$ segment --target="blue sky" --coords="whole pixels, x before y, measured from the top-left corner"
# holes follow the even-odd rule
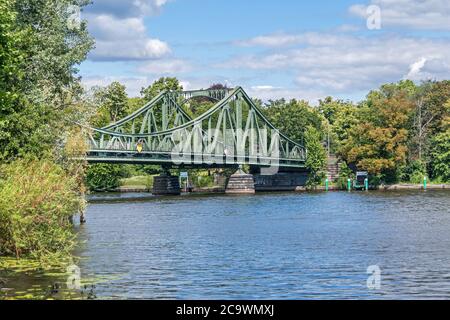
[[[141,87],[148,85],[161,76],[177,76],[186,89],[202,88],[218,82],[243,87],[253,96],[266,100],[283,97],[309,100],[313,103],[327,95],[357,101],[363,98],[367,92],[383,83],[409,79],[416,81],[427,79],[450,79],[450,2],[446,0],[348,0],[341,1],[321,0],[312,1],[230,0],[226,1],[208,0],[94,0],[93,4],[85,8],[81,16],[88,21],[90,30],[96,41],[96,47],[79,69],[85,86],[106,85],[113,81],[123,82],[131,96],[138,95]],[[368,29],[367,20],[380,26],[376,29]]]

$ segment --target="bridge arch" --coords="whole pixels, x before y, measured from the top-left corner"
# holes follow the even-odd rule
[[[282,133],[269,121],[240,86],[234,89],[218,90],[202,90],[182,92],[167,91],[160,94],[142,108],[113,124],[100,128],[92,128],[88,130],[89,149],[87,160],[93,162],[104,162],[153,163],[175,165],[191,165],[206,166],[215,163],[219,165],[241,165],[246,164],[263,167],[276,164],[282,167],[303,168],[305,163],[307,152],[304,146],[290,139]],[[214,106],[195,119],[191,119],[177,101],[186,101],[197,97],[208,97],[217,101]],[[161,126],[156,123],[156,111],[160,106]],[[136,123],[142,127],[136,133]],[[137,121],[140,117],[144,120]],[[136,147],[140,144],[140,150]]]

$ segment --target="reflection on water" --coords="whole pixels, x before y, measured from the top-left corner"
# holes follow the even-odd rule
[[[98,297],[114,298],[227,299],[381,298],[450,298],[450,193],[446,191],[414,192],[358,192],[257,194],[253,196],[187,196],[164,198],[138,194],[114,194],[93,196],[87,211],[87,225],[77,226],[83,243],[78,250],[82,278],[114,277],[96,284],[95,293]],[[381,269],[381,289],[372,291],[367,288],[367,266],[378,265]]]
[[[127,298],[231,298],[235,299],[256,298],[431,298],[450,298],[450,200],[448,192],[354,193],[268,194],[252,196],[189,196],[170,198],[149,197],[142,201],[136,201],[137,195],[112,196],[117,202],[97,198],[88,208],[88,223],[80,229],[80,236],[87,241],[79,253],[84,258],[80,266],[84,274],[106,275],[115,274],[121,276],[116,280],[98,285],[96,293],[100,296]],[[366,284],[367,277],[366,270],[369,265],[379,265],[382,271],[380,291],[368,290]]]

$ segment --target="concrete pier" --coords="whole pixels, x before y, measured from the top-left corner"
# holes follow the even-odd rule
[[[243,171],[240,168],[237,172],[230,176],[227,186],[224,193],[231,194],[255,194],[255,185],[254,178],[252,174],[248,174]]]
[[[164,172],[159,176],[155,176],[154,178],[152,194],[157,195],[179,195],[181,194],[181,190],[180,186],[179,179],[177,176],[173,176],[169,173],[168,172]]]

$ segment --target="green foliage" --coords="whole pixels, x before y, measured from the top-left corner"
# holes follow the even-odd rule
[[[88,188],[93,191],[105,191],[114,189],[120,186],[120,180],[129,176],[129,172],[126,167],[122,165],[106,164],[94,164],[89,166],[86,175],[86,183]]]
[[[128,98],[127,107],[127,115],[130,114],[131,114],[139,109],[144,106],[145,103],[143,99],[139,97],[131,97],[133,98]]]
[[[342,190],[346,190],[347,188],[348,180],[349,178],[353,180],[355,176],[355,175],[345,162],[341,162],[339,170],[339,174],[335,181],[335,185],[338,189]]]
[[[306,165],[310,172],[309,177],[307,183],[308,186],[313,187],[320,185],[325,175],[324,172],[326,165],[326,152],[321,142],[321,135],[319,131],[315,128],[311,126],[308,126],[305,135],[305,145],[308,152],[307,154]]]
[[[58,264],[66,260],[70,256],[70,252],[74,247],[74,241],[75,237],[70,219],[84,204],[78,194],[76,177],[67,173],[59,166],[47,160],[18,160],[1,167],[0,194],[0,254],[7,255],[14,255],[19,258],[25,256],[40,260],[44,265],[51,264]]]
[[[27,154],[41,156],[53,150],[59,138],[65,130],[65,119],[69,116],[64,112],[75,103],[80,91],[79,80],[76,76],[77,70],[75,66],[84,60],[93,43],[87,32],[86,24],[82,23],[79,28],[70,28],[67,22],[69,5],[76,5],[83,7],[89,1],[81,0],[61,0],[56,4],[51,0],[36,1],[32,0],[23,0],[19,1],[4,0],[1,2],[0,19],[1,30],[0,43],[0,160],[7,160]]]
[[[312,126],[321,132],[323,132],[322,124],[324,119],[315,108],[310,107],[308,103],[304,101],[298,101],[294,99],[287,103],[283,98],[282,100],[270,101],[263,110],[270,121],[282,132],[295,141],[302,143],[304,140],[305,133],[308,126]]]
[[[353,127],[349,133],[349,138],[345,141],[343,146],[340,151],[344,158],[347,162],[356,164],[359,169],[367,170],[371,175],[382,175],[395,181],[395,172],[401,166],[405,164],[407,157],[407,149],[406,145],[408,136],[408,130],[407,125],[409,116],[414,107],[411,99],[404,91],[400,91],[393,93],[389,92],[387,93],[383,91],[369,93],[369,98],[365,105],[360,109],[358,116],[360,120],[358,124]]]
[[[318,109],[328,122],[328,126],[330,137],[330,148],[333,153],[337,152],[348,139],[351,131],[354,126],[358,124],[358,107],[349,102],[345,102],[338,100],[334,100],[330,97],[328,97],[324,100],[320,100]]]
[[[120,184],[121,186],[134,187],[140,187],[144,186],[148,188],[152,187],[153,185],[153,176],[147,175],[136,175],[128,178],[125,178],[121,179]]]
[[[212,176],[199,175],[194,183],[195,186],[199,188],[203,188],[212,187],[214,184],[214,177]]]
[[[129,110],[129,100],[126,91],[126,87],[118,82],[112,82],[111,84],[103,88],[101,87],[96,88],[94,95],[95,99],[95,103],[98,105],[96,114],[90,122],[97,127],[102,127],[110,123],[116,122],[128,114]]]
[[[405,167],[404,168],[400,168],[401,172],[400,173],[400,177],[401,181],[404,181],[414,183],[421,183],[423,180],[423,178],[426,174],[426,170],[425,163],[419,160],[412,160],[414,161],[409,161]]]
[[[446,182],[450,181],[450,129],[445,130],[447,131],[438,134],[432,139],[431,158],[432,160],[430,164],[432,175],[432,177],[441,181]]]
[[[212,187],[214,184],[214,175],[208,170],[198,169],[200,170],[190,170],[189,173],[189,182],[195,186],[195,187],[200,188]],[[181,187],[184,187],[184,183],[183,181],[183,186]]]
[[[161,78],[152,83],[153,84],[146,88],[142,88],[141,93],[141,95],[145,101],[149,101],[155,97],[161,92],[165,90],[171,90],[178,91],[183,90],[183,88],[179,82],[177,78],[165,77],[161,77]]]
[[[145,173],[149,175],[159,174],[161,170],[160,166],[156,165],[142,165],[144,166],[140,166],[138,170],[141,172]]]

